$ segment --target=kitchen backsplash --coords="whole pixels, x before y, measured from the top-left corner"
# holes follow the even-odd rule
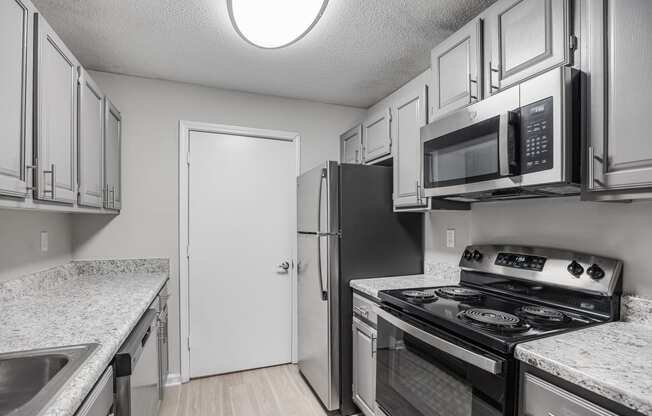
[[[652,271],[649,265],[649,248],[652,244],[652,200],[630,203],[608,203],[582,202],[576,197],[482,203],[474,204],[471,211],[460,212],[444,211],[432,211],[426,215],[426,237],[425,262],[441,262],[457,265],[462,251],[467,244],[502,243],[555,247],[598,254],[619,259],[624,262],[623,281],[625,293],[652,299]],[[455,248],[446,248],[446,229],[456,229]]]

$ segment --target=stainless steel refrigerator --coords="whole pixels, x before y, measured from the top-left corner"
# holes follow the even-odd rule
[[[352,401],[352,294],[349,284],[350,280],[395,275],[423,273],[423,213],[394,213],[392,201],[392,167],[340,164],[330,161],[303,174],[298,179],[298,349],[300,371],[327,410],[339,410],[344,415],[352,414],[357,410]]]

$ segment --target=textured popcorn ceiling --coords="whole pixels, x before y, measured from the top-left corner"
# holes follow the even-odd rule
[[[429,51],[437,44],[494,1],[492,0],[330,0],[324,15],[312,32],[295,44],[281,50],[262,50],[245,43],[233,29],[228,16],[225,0],[33,0],[37,7],[86,68],[104,71],[186,82],[229,89],[363,107],[368,107],[429,67]]]

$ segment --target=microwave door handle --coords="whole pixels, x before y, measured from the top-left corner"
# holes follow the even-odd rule
[[[469,364],[495,375],[501,374],[503,369],[502,362],[469,350],[453,343],[422,330],[408,323],[386,311],[375,306],[374,310],[378,316],[393,326],[429,345],[434,348],[450,355]]]
[[[499,152],[499,172],[500,176],[510,176],[509,155],[509,113],[507,112],[499,116],[498,148]]]

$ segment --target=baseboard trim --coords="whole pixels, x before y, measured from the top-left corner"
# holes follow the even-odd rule
[[[175,373],[173,374],[169,374],[167,378],[166,385],[165,383],[166,387],[171,386],[182,384],[182,379],[180,374],[179,373]]]

